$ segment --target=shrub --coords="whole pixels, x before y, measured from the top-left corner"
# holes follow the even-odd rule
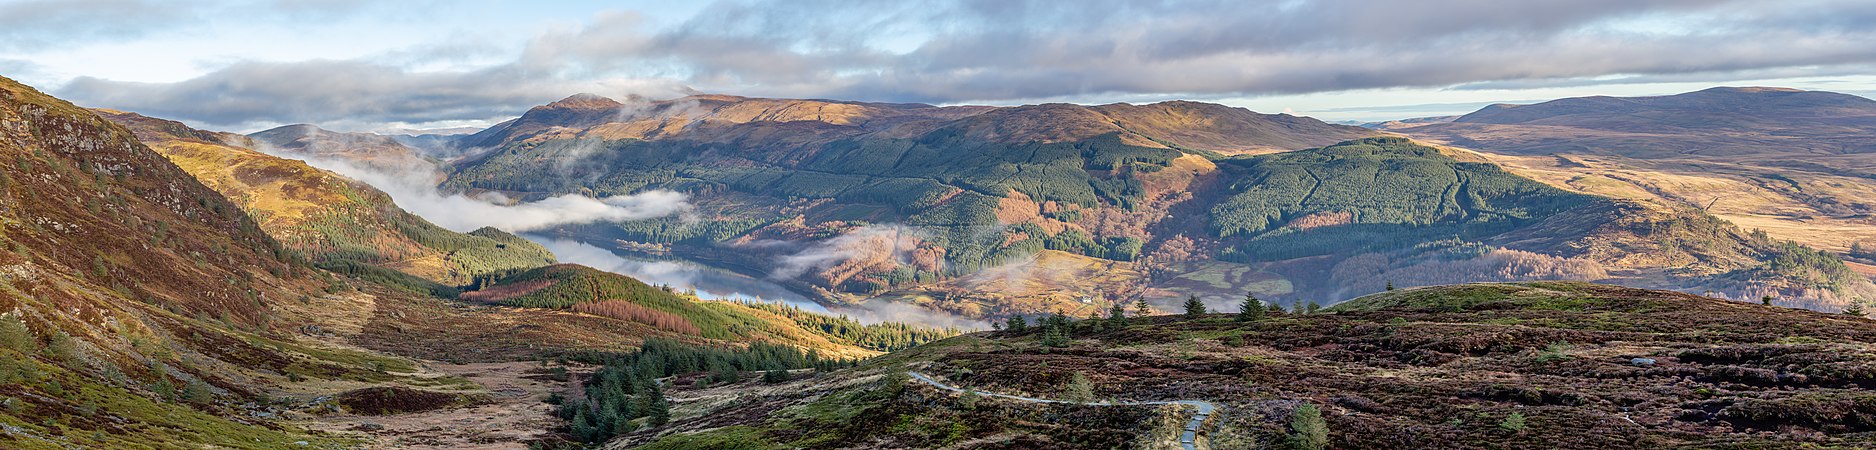
[[[1526,428],[1525,416],[1518,412],[1513,412],[1505,417],[1497,426],[1501,429],[1516,433],[1522,433]]]
[[[49,336],[45,351],[48,357],[62,365],[71,368],[78,368],[83,361],[82,351],[76,344],[75,340],[63,332],[57,332]]]
[[[200,381],[194,381],[187,384],[181,392],[181,399],[189,403],[197,405],[207,405],[213,400],[212,393],[207,384]]]
[[[30,354],[36,351],[37,344],[29,329],[19,317],[10,315],[0,318],[0,346],[26,354]]]

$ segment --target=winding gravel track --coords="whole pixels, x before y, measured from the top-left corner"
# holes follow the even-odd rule
[[[1045,399],[979,391],[955,387],[933,379],[919,372],[910,371],[906,373],[913,378],[934,387],[959,393],[970,392],[980,395],[1033,403],[1052,403],[1097,406],[1187,405],[1195,407],[1197,411],[1184,428],[1180,438],[1181,445],[1187,450],[1197,450],[1196,437],[1199,430],[1207,419],[1212,415],[1216,408],[1213,403],[1197,400],[1127,402],[1098,401],[1094,402],[1079,402]]]

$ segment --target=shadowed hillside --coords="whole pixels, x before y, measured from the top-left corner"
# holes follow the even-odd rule
[[[328,382],[328,388],[399,379],[415,369],[410,361],[298,340],[287,329],[325,317],[342,299],[327,294],[336,281],[265,234],[243,211],[140,142],[130,132],[95,114],[0,77],[0,157],[9,162],[0,166],[0,268],[0,410],[8,431],[0,436],[0,448],[133,448],[191,443],[237,448],[290,448],[297,441],[332,447],[330,438],[310,436],[257,414],[278,412],[283,407],[266,401],[273,386],[300,381]]]

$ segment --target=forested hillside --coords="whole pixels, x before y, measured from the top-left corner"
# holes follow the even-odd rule
[[[1211,208],[1212,228],[1219,238],[1245,237],[1243,244],[1220,255],[1227,260],[1281,260],[1340,252],[1385,251],[1412,247],[1423,242],[1456,237],[1471,240],[1500,233],[1598,199],[1566,192],[1530,180],[1512,175],[1489,163],[1459,161],[1438,149],[1417,144],[1403,138],[1373,138],[1314,149],[1224,162],[1243,170],[1231,187],[1232,194]]]
[[[1288,303],[1326,302],[1383,289],[1390,281],[1408,285],[1541,279],[1587,279],[1721,293],[1738,299],[1771,295],[1834,308],[1875,289],[1829,257],[1792,256],[1810,251],[1713,221],[1699,210],[1659,204],[1613,204],[1607,198],[1568,191],[1513,174],[1477,155],[1422,145],[1399,137],[1344,140],[1362,133],[1291,118],[1191,102],[1089,106],[956,107],[699,96],[669,101],[624,103],[586,94],[533,109],[521,117],[468,138],[481,152],[457,163],[444,187],[471,191],[490,190],[526,197],[574,191],[606,196],[662,188],[690,193],[698,211],[684,218],[564,227],[558,233],[600,242],[627,241],[633,250],[681,255],[774,278],[821,299],[851,301],[879,295],[971,316],[1087,309],[1088,299],[1152,298],[1162,303],[1194,291],[1219,304],[1248,289]],[[1140,276],[1130,284],[1052,279],[1036,284],[1036,255],[1045,249],[1122,263]],[[1020,299],[985,291],[984,272],[1023,288]],[[1273,154],[1270,149],[1305,141],[1321,147]],[[1644,256],[1596,250],[1618,247]],[[1609,216],[1611,209],[1635,210],[1625,216]]]

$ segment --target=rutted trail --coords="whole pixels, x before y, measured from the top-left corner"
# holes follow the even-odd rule
[[[1186,405],[1195,407],[1197,411],[1184,428],[1179,441],[1186,450],[1196,450],[1196,436],[1198,431],[1214,412],[1216,407],[1213,403],[1197,400],[1127,402],[1100,401],[1092,402],[1077,402],[1037,398],[970,390],[949,385],[931,378],[919,372],[907,371],[908,376],[937,388],[960,393],[970,392],[985,396],[1034,403],[1047,403],[1074,404],[1094,406],[1141,406],[1164,405]]]

